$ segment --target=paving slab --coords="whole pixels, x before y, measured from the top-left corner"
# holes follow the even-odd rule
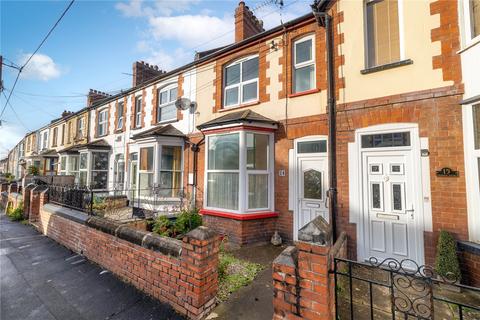
[[[0,319],[19,320],[31,319],[52,320],[114,319],[119,320],[135,319],[144,320],[184,320],[185,318],[175,312],[169,305],[162,303],[147,296],[132,286],[123,282],[111,273],[96,265],[39,233],[30,226],[10,221],[3,213],[0,217]]]

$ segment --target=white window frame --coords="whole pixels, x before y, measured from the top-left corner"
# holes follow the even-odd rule
[[[99,137],[107,135],[108,129],[108,109],[103,109],[98,112],[97,126],[97,134]],[[106,116],[102,116],[103,113]],[[105,130],[100,130],[103,128]]]
[[[124,101],[118,101],[116,107],[117,109],[116,130],[120,130],[123,129],[124,123],[124,106]],[[119,113],[120,111],[121,110],[121,114]],[[120,107],[121,105],[121,108]]]
[[[134,102],[134,129],[142,128],[141,127],[141,122],[143,97],[140,95],[139,95],[135,97]],[[138,110],[137,109],[137,105],[139,101],[140,106]]]
[[[238,214],[254,214],[260,212],[274,212],[274,136],[273,132],[268,132],[261,130],[250,129],[252,130],[237,130],[229,132],[213,134],[207,135],[206,139],[205,162],[204,189],[204,197],[203,201],[205,209]],[[239,179],[238,210],[233,210],[208,206],[208,173],[239,173]],[[239,134],[239,170],[216,170],[208,169],[208,150],[211,137],[230,134],[235,134],[233,133]],[[247,133],[262,134],[269,136],[269,141],[267,161],[267,170],[251,170],[247,169],[247,152],[246,137]],[[268,174],[268,207],[264,208],[256,208],[248,209],[248,176],[255,173]]]
[[[157,123],[162,123],[177,120],[177,116],[176,111],[174,117],[169,119],[160,119],[161,111],[162,108],[165,108],[173,105],[174,106],[178,96],[178,85],[175,83],[172,84],[166,85],[165,87],[161,88],[158,89],[157,94],[157,116],[156,114],[157,119],[155,119]],[[168,98],[167,97],[168,102],[161,104],[160,105],[161,93],[166,92],[167,92]],[[172,88],[173,89],[177,89],[177,95],[172,101],[171,92]]]
[[[125,157],[124,157],[123,153],[119,153],[115,155],[114,160],[114,189],[118,189],[119,186],[121,191],[125,189],[126,175],[127,174]],[[121,182],[118,181],[120,169],[123,165],[123,181]],[[119,159],[116,158],[118,157]]]
[[[48,149],[48,131],[44,131],[42,134],[41,142],[42,144],[41,150],[45,150]]]
[[[223,102],[223,106],[225,109],[230,108],[237,107],[241,105],[254,103],[259,100],[259,74],[260,66],[257,71],[258,72],[257,77],[246,81],[242,83],[242,67],[243,63],[247,61],[255,58],[259,59],[259,55],[251,55],[246,57],[245,57],[235,61],[223,67],[223,79],[222,84]],[[240,65],[239,76],[239,82],[228,86],[226,86],[226,72],[227,68],[231,67],[238,64]],[[246,85],[255,82],[257,83],[257,98],[247,101],[243,101],[243,87]],[[226,90],[238,87],[238,96],[237,103],[228,105],[226,103]]]
[[[152,179],[152,187],[154,187],[156,183],[157,179],[157,174],[158,158],[157,154],[158,148],[155,143],[150,143],[144,144],[139,145],[138,152],[138,156],[137,179],[136,194],[139,199],[149,199],[152,197],[142,195],[142,190],[140,187],[140,174],[142,173],[153,174]],[[153,161],[151,170],[142,170],[141,167],[142,156],[141,151],[144,148],[153,148],[153,152],[152,161]]]
[[[107,177],[105,189],[109,189],[109,176],[110,156],[110,152],[106,151],[89,151],[88,160],[88,173],[87,178],[88,176],[87,182],[88,180],[87,185],[90,186],[92,185],[92,181],[93,181],[92,177],[94,172],[107,172]],[[96,153],[106,153],[107,155],[107,167],[106,169],[98,170],[99,169],[94,170],[92,167],[93,161],[93,154]],[[105,190],[103,189],[95,189],[98,190]],[[80,167],[80,162],[79,163],[79,169]],[[80,157],[79,160],[80,161]]]
[[[398,10],[399,39],[399,49],[400,57],[399,61],[402,61],[406,59],[405,50],[404,19],[404,0],[397,0]],[[368,31],[367,24],[368,26],[367,15],[367,7],[368,3],[373,2],[380,2],[377,0],[365,0],[363,5],[364,23],[364,41],[365,51],[364,49],[365,55],[365,66],[367,69],[377,67],[382,65],[369,66],[368,55],[369,57],[368,49],[369,45],[368,40]],[[387,1],[385,0],[379,0],[382,1]],[[394,61],[390,63],[394,63]]]
[[[85,186],[89,186],[90,174],[89,175],[90,161],[90,153],[88,152],[83,152],[79,153],[79,182],[78,182],[80,185],[80,177],[82,172],[86,173],[86,175]],[[87,158],[86,163],[86,168],[81,168],[81,158],[83,154],[86,154]]]
[[[469,0],[462,0],[461,5],[462,3],[463,10],[464,32],[465,39],[464,40],[464,47],[468,47],[476,43],[480,42],[480,34],[476,36],[473,35],[473,27],[472,16],[471,1]]]
[[[315,34],[311,34],[294,41],[293,46],[293,59],[292,63],[293,67],[292,77],[293,77],[292,81],[292,85],[293,93],[299,93],[308,91],[316,88],[316,69],[315,58],[316,60],[315,51]],[[309,89],[302,91],[296,91],[295,86],[295,76],[297,69],[309,66],[313,64],[313,69],[314,77],[312,85]],[[312,59],[308,61],[302,62],[297,64],[296,61],[297,50],[296,49],[298,44],[307,41],[312,41]]]
[[[174,144],[168,143],[163,143],[165,144],[160,144],[158,149],[159,151],[157,159],[158,163],[158,167],[157,171],[158,173],[157,177],[158,177],[156,181],[159,186],[160,182],[160,173],[163,172],[169,172],[176,173],[180,172],[180,184],[179,189],[183,191],[183,171],[184,159],[183,155],[184,153],[184,149],[183,145]],[[162,163],[161,158],[163,154],[163,148],[166,147],[180,147],[181,149],[181,155],[180,170],[163,169],[162,167]],[[176,199],[181,198],[179,197],[173,197],[171,198]]]
[[[77,139],[83,139],[84,137],[84,118],[83,116],[78,118],[77,119]]]

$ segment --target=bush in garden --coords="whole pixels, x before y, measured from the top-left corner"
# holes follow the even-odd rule
[[[154,221],[152,231],[163,236],[176,237],[180,237],[192,230],[202,225],[202,219],[197,209],[193,209],[195,210],[189,211],[185,210],[180,213],[176,219],[171,219],[166,216],[161,216],[157,217]]]
[[[39,175],[39,169],[35,166],[29,166],[28,169],[28,173],[29,175],[33,175],[35,176]]]
[[[438,274],[447,280],[455,280],[460,281],[461,277],[461,273],[458,259],[456,249],[456,242],[452,235],[446,231],[442,230],[440,233],[438,241],[435,268]]]
[[[7,216],[13,221],[18,221],[23,220],[23,206],[22,202],[19,202],[18,205],[19,206],[15,209],[13,209],[12,203],[10,203],[7,209]]]

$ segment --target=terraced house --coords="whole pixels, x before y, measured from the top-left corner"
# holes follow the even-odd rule
[[[276,230],[287,241],[298,240],[298,230],[318,216],[323,216],[339,232],[347,232],[350,257],[362,261],[371,257],[405,259],[432,264],[439,230],[448,230],[467,247],[475,246],[480,228],[477,142],[479,123],[477,76],[479,1],[414,1],[394,0],[348,1],[317,1],[317,11],[267,30],[242,0],[235,10],[235,42],[225,47],[197,53],[194,62],[168,72],[143,62],[133,63],[133,87],[114,96],[98,91],[90,91],[87,107],[76,113],[67,115],[38,131],[39,154],[60,156],[58,168],[54,168],[56,159],[45,163],[43,171],[76,175],[78,183],[99,190],[120,191],[137,207],[160,214],[187,204],[201,209],[204,224],[224,235],[235,245],[245,245],[268,241]],[[478,254],[464,260],[466,270],[479,261]],[[33,151],[33,135],[26,136],[28,158]]]

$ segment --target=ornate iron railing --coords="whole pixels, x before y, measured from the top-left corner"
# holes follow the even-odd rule
[[[118,219],[130,218],[134,215],[141,216],[154,216],[161,212],[175,212],[179,211],[183,208],[185,195],[183,189],[161,188],[156,186],[146,189],[126,189],[118,188],[111,190],[101,190],[93,189],[86,187],[49,185],[49,201],[55,204],[85,212],[90,215],[99,215],[103,216],[108,215]]]
[[[424,320],[437,319],[480,319],[480,289],[459,284],[458,277],[453,274],[440,275],[431,266],[419,265],[414,261],[407,259],[401,261],[391,258],[380,261],[374,257],[364,263],[345,259],[335,258],[333,270],[335,283],[335,310],[337,319],[420,319]]]

